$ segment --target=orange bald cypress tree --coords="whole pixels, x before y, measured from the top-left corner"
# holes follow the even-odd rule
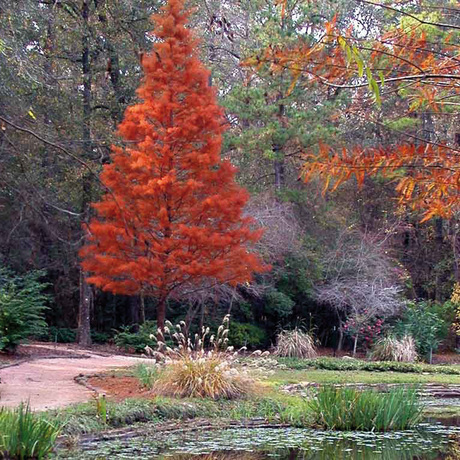
[[[247,245],[258,241],[262,233],[250,229],[251,220],[241,215],[248,198],[247,192],[235,183],[235,169],[229,162],[221,160],[220,155],[224,118],[222,109],[217,105],[215,90],[208,86],[209,73],[196,56],[196,41],[186,25],[188,15],[183,0],[170,0],[159,15],[154,16],[156,43],[151,54],[143,58],[145,77],[137,92],[142,102],[128,108],[118,130],[125,143],[123,147],[112,147],[112,164],[105,165],[100,178],[111,192],[105,194],[100,202],[94,205],[96,216],[89,224],[88,244],[81,251],[83,268],[92,275],[87,280],[104,290],[119,294],[151,296],[157,298],[157,327],[164,328],[167,298],[182,288],[201,285],[204,280],[234,285],[250,280],[253,272],[262,272],[267,269],[255,254],[248,252]]]

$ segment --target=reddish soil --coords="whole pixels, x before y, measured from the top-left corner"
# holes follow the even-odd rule
[[[89,378],[87,382],[90,386],[96,389],[100,393],[106,394],[108,398],[116,401],[120,401],[129,398],[151,398],[152,396],[151,390],[141,387],[138,378],[126,376],[118,376],[113,374],[111,375],[102,375]]]

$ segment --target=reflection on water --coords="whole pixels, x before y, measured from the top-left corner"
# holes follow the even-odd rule
[[[274,447],[270,449],[263,448],[254,452],[236,451],[223,451],[204,454],[167,453],[156,458],[166,460],[267,460],[271,459],[286,460],[328,460],[332,459],[355,460],[359,459],[372,460],[412,460],[459,459],[458,453],[453,456],[458,446],[454,439],[435,439],[431,436],[426,437],[407,433],[407,435],[400,434],[399,439],[382,438],[382,435],[370,436],[363,434],[349,435],[355,439],[339,439],[325,436],[317,442],[313,439],[306,440],[303,444],[297,447]]]
[[[204,432],[171,433],[162,435],[153,431],[135,439],[112,441],[100,441],[95,445],[87,445],[84,450],[77,453],[60,453],[58,458],[106,460],[137,458],[135,459],[180,460],[260,460],[276,459],[283,460],[327,460],[331,459],[344,460],[409,460],[460,459],[460,455],[453,452],[457,445],[456,438],[460,433],[458,428],[451,429],[440,425],[423,425],[420,430],[378,434],[359,432],[330,432],[305,429],[287,428],[280,429],[266,428],[211,430]]]

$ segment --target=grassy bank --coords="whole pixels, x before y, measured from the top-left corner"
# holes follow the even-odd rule
[[[313,359],[285,358],[277,358],[278,367],[285,369],[298,370],[316,369],[317,370],[349,371],[384,372],[412,373],[421,374],[433,374],[460,375],[460,365],[433,365],[422,363],[387,361],[368,361],[356,359],[344,359],[328,357],[321,357]]]
[[[438,374],[424,374],[412,373],[390,372],[349,371],[341,371],[319,370],[312,369],[304,370],[286,370],[276,369],[273,373],[264,377],[262,380],[271,385],[294,384],[292,383],[307,382],[321,384],[361,383],[366,384],[426,384],[430,383],[441,384],[460,384],[460,375]]]
[[[306,400],[299,397],[274,394],[245,400],[237,400],[233,401],[202,399],[198,398],[180,399],[164,397],[158,397],[151,399],[127,399],[122,402],[107,402],[106,417],[102,415],[95,402],[84,403],[57,411],[51,411],[46,414],[47,420],[54,421],[59,420],[63,427],[62,433],[68,435],[78,435],[102,431],[114,428],[118,428],[144,422],[161,423],[168,421],[183,421],[203,418],[244,421],[256,418],[261,418],[270,422],[287,423],[297,426],[311,426],[313,420]]]
[[[397,394],[380,394],[373,391],[361,392],[353,390],[340,390],[334,389],[330,394],[326,388],[319,391],[318,397],[311,399],[272,392],[259,397],[233,401],[202,399],[198,398],[180,399],[164,397],[158,397],[151,399],[127,399],[122,402],[107,402],[106,412],[101,414],[100,407],[94,402],[77,405],[58,411],[49,412],[46,416],[50,423],[57,420],[63,425],[62,434],[73,436],[97,432],[147,422],[156,424],[172,421],[188,421],[196,419],[206,419],[243,422],[257,419],[276,424],[286,424],[296,427],[323,427],[334,428],[321,417],[332,407],[347,407],[346,413],[351,414],[356,402],[362,393],[365,399],[364,410],[361,404],[357,406],[356,412],[362,420],[367,408],[378,399],[378,409],[369,411],[367,427],[373,425],[376,411],[381,415],[386,412],[379,410],[383,407],[389,408],[396,401],[406,400],[407,390],[396,390]],[[412,391],[410,398],[412,408],[417,406],[415,395]],[[338,404],[339,399],[343,401],[342,405]]]

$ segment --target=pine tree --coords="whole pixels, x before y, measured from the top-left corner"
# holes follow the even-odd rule
[[[123,147],[112,147],[112,163],[105,166],[100,178],[109,191],[95,207],[96,217],[89,223],[89,242],[81,251],[82,265],[91,275],[87,281],[105,290],[118,294],[151,296],[157,298],[157,320],[159,329],[164,327],[167,298],[185,287],[202,285],[204,280],[234,285],[249,281],[253,273],[268,269],[256,255],[248,251],[248,246],[258,241],[262,232],[251,229],[251,219],[242,216],[249,194],[235,183],[236,169],[227,161],[223,161],[220,156],[224,119],[223,110],[217,105],[215,90],[208,85],[209,73],[196,56],[197,42],[186,25],[188,13],[184,8],[184,0],[170,0],[158,15],[154,15],[156,42],[151,53],[142,59],[145,76],[137,93],[142,102],[128,108],[117,132],[125,140]]]

